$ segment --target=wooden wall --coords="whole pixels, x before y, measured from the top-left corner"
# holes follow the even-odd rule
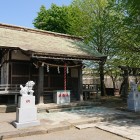
[[[1,84],[7,84],[9,81],[8,77],[9,79],[9,51],[4,50],[2,54],[2,50],[1,53],[2,57],[1,58]]]

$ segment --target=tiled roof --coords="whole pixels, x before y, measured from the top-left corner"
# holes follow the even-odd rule
[[[101,59],[104,57],[100,56],[92,55],[82,50],[80,45],[79,45],[82,39],[81,38],[63,34],[45,31],[42,30],[32,29],[21,27],[11,25],[1,24],[0,25],[0,48],[6,47],[7,48],[19,48],[23,50],[28,51],[34,52],[39,54],[48,55],[50,54],[56,56],[66,56],[73,57],[92,60],[93,59]]]

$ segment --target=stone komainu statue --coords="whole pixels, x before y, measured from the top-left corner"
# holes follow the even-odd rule
[[[23,96],[27,96],[32,95],[33,96],[34,91],[32,90],[34,85],[36,84],[32,81],[28,81],[25,86],[24,88],[21,84],[20,86],[21,90],[20,89],[20,94]]]

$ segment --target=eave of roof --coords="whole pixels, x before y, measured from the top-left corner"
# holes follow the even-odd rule
[[[107,56],[101,57],[96,57],[90,56],[92,57],[88,56],[87,57],[85,56],[81,56],[83,55],[76,57],[78,56],[64,55],[56,54],[52,54],[38,53],[32,53],[32,58],[45,59],[56,59],[71,60],[95,60],[99,61],[104,59],[105,61],[106,57]]]

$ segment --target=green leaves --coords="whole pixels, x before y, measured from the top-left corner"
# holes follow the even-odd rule
[[[45,18],[49,15],[47,15],[47,11],[45,7],[45,6],[42,5],[40,9],[40,13],[39,11],[38,14],[37,18],[35,18],[33,23],[36,28],[46,30],[46,26],[47,18]]]
[[[35,19],[33,23],[36,28],[45,30],[57,32],[62,33],[67,33],[67,32],[69,28],[69,24],[68,11],[68,7],[64,6],[60,7],[54,4],[52,4],[50,9],[46,10],[45,6],[41,6],[39,13],[38,11],[38,15]]]

